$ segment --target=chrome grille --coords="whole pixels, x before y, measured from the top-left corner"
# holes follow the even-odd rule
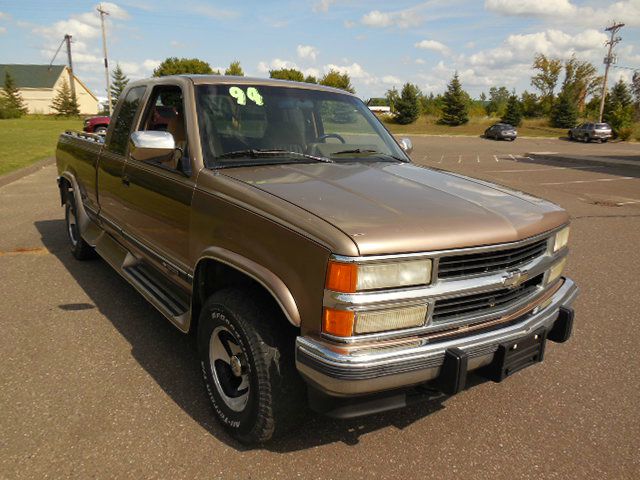
[[[501,310],[515,305],[535,292],[543,279],[543,273],[529,280],[514,288],[506,288],[478,294],[469,295],[453,298],[437,300],[435,303],[432,318],[433,323],[438,323],[449,320],[456,317],[463,317],[467,315],[481,316],[492,312]]]
[[[547,249],[547,238],[533,243],[508,249],[498,250],[469,254],[446,256],[441,258],[439,262],[438,275],[439,278],[448,278],[488,273],[512,268],[526,263],[544,254]]]

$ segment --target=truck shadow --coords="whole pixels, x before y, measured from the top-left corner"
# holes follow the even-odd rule
[[[175,403],[212,435],[229,446],[239,451],[250,449],[235,441],[215,420],[201,377],[194,336],[183,334],[176,329],[106,263],[100,259],[81,263],[73,258],[68,248],[64,220],[35,221],[45,247],[59,260],[87,294],[94,304],[70,305],[58,305],[62,310],[97,308],[130,344],[132,356]],[[443,397],[402,409],[352,420],[332,420],[309,411],[304,421],[294,430],[260,448],[276,452],[291,452],[337,442],[353,445],[358,443],[361,436],[390,426],[400,430],[443,408]]]

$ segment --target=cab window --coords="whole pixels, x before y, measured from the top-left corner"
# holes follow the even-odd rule
[[[139,127],[139,131],[163,131],[171,133],[174,139],[176,147],[181,150],[183,158],[188,158],[186,128],[184,115],[185,114],[183,94],[180,87],[171,85],[162,85],[154,87],[151,93],[147,107]],[[176,169],[179,157],[170,158],[158,162],[162,167]]]

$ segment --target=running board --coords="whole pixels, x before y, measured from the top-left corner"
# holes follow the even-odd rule
[[[190,315],[190,300],[188,294],[165,278],[152,267],[139,259],[118,242],[110,235],[105,233],[99,237],[95,247],[96,252],[135,288],[168,319],[184,333],[188,330]]]

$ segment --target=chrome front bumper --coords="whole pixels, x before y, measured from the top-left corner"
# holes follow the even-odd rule
[[[542,328],[550,331],[560,314],[560,308],[569,308],[579,291],[572,280],[565,278],[563,283],[545,307],[538,310],[534,309],[506,327],[451,339],[430,342],[426,339],[412,339],[389,346],[370,345],[356,348],[334,344],[321,339],[298,336],[296,343],[296,366],[306,381],[323,393],[333,396],[356,396],[416,385],[436,379],[440,375],[447,349],[458,348],[468,355],[468,371],[475,370],[492,362],[495,353],[501,344],[522,338]]]

